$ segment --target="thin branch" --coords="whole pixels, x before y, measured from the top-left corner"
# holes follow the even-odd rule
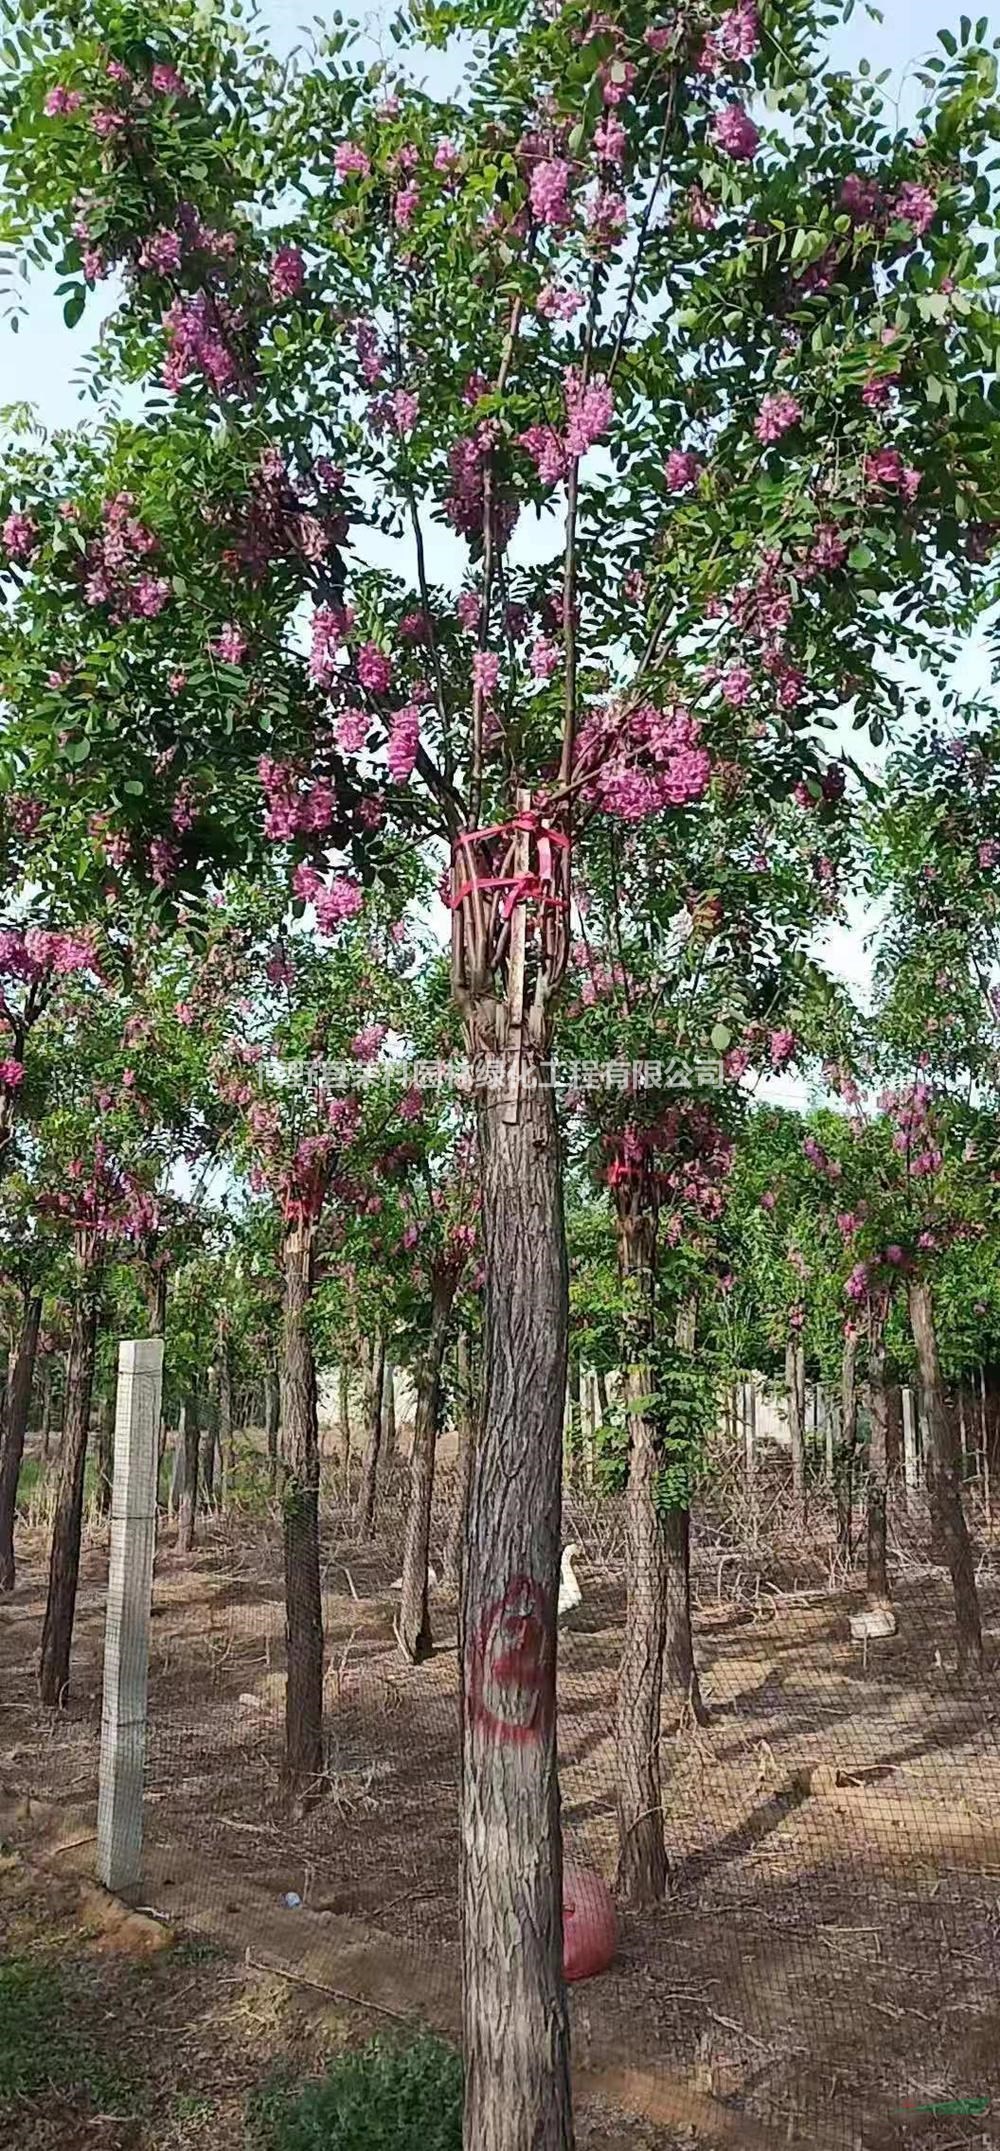
[[[612,383],[623,352],[631,318],[638,278],[653,211],[664,173],[670,132],[674,116],[677,78],[675,73],[671,78],[667,93],[660,155],[651,191],[641,221],[620,324],[607,374],[608,383]]]

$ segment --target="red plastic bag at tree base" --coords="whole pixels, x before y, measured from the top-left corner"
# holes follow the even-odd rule
[[[590,1870],[570,1866],[564,1869],[563,1890],[563,1939],[565,1980],[571,1982],[595,1976],[608,1968],[614,1958],[618,1936],[616,1909],[609,1890],[601,1877]]]

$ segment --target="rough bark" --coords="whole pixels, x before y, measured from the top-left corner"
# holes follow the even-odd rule
[[[201,1439],[201,1492],[202,1504],[205,1509],[211,1509],[215,1503],[216,1471],[218,1448],[218,1397],[217,1368],[213,1366],[209,1371]]]
[[[29,1416],[35,1362],[43,1302],[41,1293],[27,1297],[14,1361],[5,1390],[0,1446],[0,1592],[11,1592],[15,1586],[14,1533],[17,1491]]]
[[[292,1222],[286,1230],[283,1252],[284,1294],[281,1374],[281,1425],[285,1482],[283,1492],[283,1527],[286,1649],[286,1686],[284,1782],[287,1789],[302,1797],[319,1788],[323,1774],[323,1636],[319,1541],[319,1449],[315,1363],[307,1319],[314,1283],[314,1226],[309,1220]]]
[[[708,1721],[701,1697],[694,1654],[690,1580],[690,1511],[686,1501],[666,1507],[663,1520],[667,1559],[665,1601],[665,1634],[663,1672],[664,1691],[676,1716],[689,1711],[699,1724]],[[692,1298],[682,1305],[677,1314],[675,1340],[678,1350],[694,1355],[697,1327],[697,1305]]]
[[[41,1373],[41,1403],[40,1452],[43,1463],[47,1463],[50,1451],[53,1410],[53,1376],[51,1360],[46,1356]]]
[[[85,1471],[100,1299],[100,1270],[93,1258],[84,1257],[79,1266],[78,1288],[74,1300],[67,1368],[64,1422],[56,1486],[47,1601],[42,1634],[39,1687],[42,1702],[53,1709],[63,1704],[68,1690],[71,1645],[78,1582]]]
[[[474,1402],[469,1344],[466,1330],[459,1333],[456,1348],[456,1413],[458,1444],[448,1537],[444,1560],[444,1580],[457,1590],[461,1580],[463,1550],[473,1459],[475,1433]]]
[[[95,1467],[94,1509],[98,1517],[106,1518],[111,1512],[114,1465],[114,1439],[116,1402],[114,1388],[108,1388],[101,1396],[98,1413]]]
[[[464,2142],[478,2151],[573,2151],[568,2016],[562,1972],[562,1857],[556,1742],[557,1596],[560,1558],[562,1425],[566,1377],[568,1289],[559,1143],[553,1096],[543,1074],[536,1088],[522,1082],[516,1119],[504,1099],[492,1093],[479,1106],[485,1299],[484,1390],[480,1435],[473,1460],[462,1594],[461,1643],[463,1674],[462,1866],[466,2091]]]
[[[436,1448],[441,1416],[441,1370],[456,1282],[455,1274],[449,1273],[434,1278],[429,1337],[418,1375],[418,1391],[411,1465],[411,1489],[402,1570],[401,1601],[397,1632],[402,1653],[414,1664],[431,1656],[433,1641],[429,1610],[428,1569]]]
[[[912,1279],[909,1290],[910,1324],[918,1360],[925,1413],[929,1484],[934,1536],[941,1544],[952,1581],[955,1614],[958,1672],[971,1668],[981,1671],[983,1659],[981,1620],[972,1549],[961,1497],[961,1461],[959,1448],[945,1402],[931,1289],[926,1280]]]
[[[878,1610],[889,1606],[891,1598],[887,1568],[888,1410],[885,1380],[885,1326],[887,1310],[879,1303],[870,1308],[868,1368],[870,1431],[868,1467],[867,1504],[866,1603],[869,1610]]]
[[[269,1491],[273,1499],[277,1491],[279,1468],[279,1390],[277,1370],[269,1364],[264,1373],[264,1409]]]
[[[785,1374],[791,1457],[793,1505],[797,1520],[804,1525],[807,1514],[805,1428],[805,1369],[804,1348],[800,1339],[796,1336],[787,1339],[785,1359]]]
[[[371,1538],[374,1530],[379,1458],[383,1440],[384,1418],[384,1370],[386,1346],[384,1334],[378,1336],[373,1349],[366,1394],[366,1439],[355,1521],[358,1534],[361,1538]]]
[[[668,1542],[658,1498],[661,1462],[658,1431],[648,1405],[653,1379],[648,1361],[633,1361],[625,1371],[625,1397],[630,1444],[626,1521],[627,1606],[617,1694],[617,1815],[619,1844],[617,1890],[625,1903],[638,1907],[660,1901],[665,1894],[668,1872],[664,1835],[660,1767],[660,1744],[667,1599]]]
[[[190,1554],[194,1548],[199,1476],[199,1415],[197,1394],[193,1389],[185,1400],[178,1435],[178,1442],[182,1442],[183,1467],[178,1508],[177,1551],[184,1556]]]
[[[352,1438],[350,1411],[350,1377],[347,1365],[342,1360],[338,1369],[338,1408],[340,1455],[345,1499],[349,1499]]]
[[[223,1314],[219,1320],[217,1366],[217,1431],[219,1455],[221,1466],[221,1501],[224,1509],[227,1505],[233,1478],[235,1461],[234,1448],[232,1366],[228,1328]]]
[[[857,1340],[853,1332],[843,1340],[841,1371],[841,1423],[840,1438],[835,1458],[835,1490],[837,1525],[837,1557],[849,1567],[853,1556],[853,1484],[858,1431],[857,1368]]]
[[[168,1282],[167,1270],[163,1263],[157,1262],[146,1266],[143,1280],[147,1309],[149,1333],[152,1337],[165,1335],[166,1325]]]

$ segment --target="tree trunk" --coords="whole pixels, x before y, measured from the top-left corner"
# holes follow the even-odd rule
[[[53,1709],[63,1704],[68,1689],[70,1656],[79,1570],[85,1471],[100,1301],[100,1271],[95,1261],[83,1258],[74,1302],[67,1368],[64,1424],[57,1477],[46,1610],[43,1625],[40,1667],[40,1694],[42,1702]]]
[[[465,2143],[479,2151],[573,2151],[568,2016],[562,1970],[562,1856],[556,1740],[557,1597],[560,1560],[562,1425],[566,1378],[568,1287],[558,1127],[547,1069],[535,1064],[537,1083],[528,1082],[526,1052],[515,1119],[508,1099],[492,1091],[479,1106],[485,1293],[485,1381],[480,1435],[473,1458],[462,1592],[461,1644],[463,1673],[462,1875],[464,1968]]]
[[[694,1655],[690,1581],[690,1511],[686,1501],[666,1506],[663,1520],[667,1556],[665,1610],[664,1687],[674,1713],[680,1715],[689,1711],[698,1723],[707,1723],[707,1714],[702,1703]],[[694,1357],[697,1329],[697,1305],[693,1297],[685,1301],[677,1312],[675,1336],[676,1348]]]
[[[114,1439],[116,1408],[115,1391],[110,1387],[101,1396],[98,1412],[96,1458],[95,1513],[102,1519],[107,1518],[111,1512],[114,1465]]]
[[[383,1408],[384,1448],[385,1456],[390,1466],[396,1455],[397,1441],[395,1398],[395,1368],[388,1355],[385,1360],[383,1379]]]
[[[188,1556],[194,1548],[199,1474],[199,1418],[197,1393],[193,1388],[184,1402],[181,1425],[178,1430],[178,1441],[183,1440],[183,1470],[178,1511],[177,1552]]]
[[[927,1281],[912,1279],[909,1290],[910,1323],[919,1366],[927,1430],[930,1495],[934,1533],[943,1546],[953,1588],[959,1673],[971,1667],[981,1671],[983,1658],[981,1623],[972,1549],[962,1503],[960,1455],[944,1397],[931,1290]]]
[[[474,1402],[468,1336],[466,1330],[460,1330],[456,1347],[456,1409],[458,1445],[448,1538],[444,1561],[444,1580],[455,1589],[460,1588],[464,1539],[473,1461],[474,1439]]]
[[[649,1362],[635,1361],[625,1371],[625,1396],[630,1446],[626,1515],[627,1607],[617,1693],[617,1813],[619,1844],[617,1890],[627,1904],[640,1907],[661,1901],[665,1893],[668,1875],[662,1807],[660,1747],[669,1552],[663,1514],[658,1502],[661,1461],[659,1434],[647,1401],[653,1386]]]
[[[805,1429],[805,1373],[804,1348],[800,1339],[791,1336],[786,1344],[785,1373],[790,1441],[793,1503],[796,1520],[804,1525],[807,1516]]]
[[[379,1459],[383,1435],[384,1371],[386,1344],[384,1334],[379,1334],[374,1345],[366,1395],[367,1433],[355,1522],[359,1538],[372,1538],[374,1528]]]
[[[279,1468],[278,1440],[279,1436],[279,1392],[277,1370],[269,1364],[265,1369],[264,1380],[264,1407],[269,1489],[272,1500],[277,1492]]]
[[[41,1375],[41,1445],[40,1452],[43,1463],[47,1463],[49,1457],[52,1425],[53,1385],[52,1367],[50,1358],[46,1356]]]
[[[224,1316],[220,1316],[218,1336],[217,1371],[217,1431],[221,1471],[221,1504],[225,1509],[230,1495],[234,1471],[232,1369],[228,1330]]]
[[[33,1294],[26,1300],[15,1360],[6,1385],[0,1446],[0,1593],[13,1591],[15,1584],[14,1532],[17,1490],[30,1409],[35,1361],[43,1303],[42,1294]]]
[[[853,1333],[843,1339],[841,1386],[841,1433],[835,1460],[835,1488],[837,1527],[837,1557],[849,1568],[853,1555],[853,1484],[858,1426],[857,1380],[857,1339]]]
[[[434,1646],[429,1614],[428,1567],[436,1450],[441,1414],[441,1373],[443,1356],[457,1279],[452,1273],[434,1279],[429,1340],[419,1372],[417,1403],[411,1465],[411,1491],[402,1570],[401,1604],[397,1632],[403,1655],[416,1664],[430,1656]]]
[[[147,1308],[149,1335],[153,1337],[165,1335],[167,1306],[168,1278],[166,1267],[162,1262],[145,1265],[143,1282]]]
[[[318,1789],[323,1775],[323,1636],[319,1540],[319,1449],[315,1360],[307,1321],[314,1283],[314,1223],[296,1220],[287,1225],[283,1250],[284,1296],[281,1378],[281,1423],[284,1466],[283,1518],[286,1648],[286,1687],[284,1784],[300,1797]]]
[[[217,1367],[210,1367],[208,1375],[204,1417],[201,1439],[201,1490],[203,1507],[207,1510],[214,1506],[215,1498],[216,1466],[218,1446],[218,1390]]]
[[[882,1304],[870,1306],[868,1370],[870,1424],[867,1500],[866,1606],[873,1611],[887,1608],[891,1602],[887,1568],[887,1505],[888,1473],[887,1450],[888,1410],[885,1382],[885,1329],[887,1310]]]
[[[350,1491],[352,1438],[350,1411],[350,1374],[347,1366],[342,1360],[338,1368],[338,1409],[341,1462],[345,1502],[349,1502]]]

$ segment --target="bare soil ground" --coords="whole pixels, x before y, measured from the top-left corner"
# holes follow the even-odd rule
[[[659,2134],[635,2134],[624,2121],[587,2144],[801,2145],[813,2151],[941,2151],[1000,2143],[1000,1754],[994,1635],[985,1678],[959,1686],[953,1672],[948,1579],[906,1557],[896,1584],[900,1636],[864,1648],[849,1641],[846,1615],[858,1592],[828,1586],[820,1527],[815,1554],[720,1552],[715,1533],[696,1560],[697,1648],[709,1725],[666,1728],[664,1750],[673,1891],[662,1912],[626,1922],[613,1971],[574,1990],[575,2058],[611,2088],[611,2068],[657,2072]],[[287,1891],[303,1899],[312,1938],[343,1914],[379,1930],[429,2008],[454,1987],[457,1962],[457,1767],[455,1606],[443,1592],[435,1595],[436,1656],[420,1669],[405,1665],[394,1642],[391,1579],[398,1569],[398,1534],[361,1549],[328,1518],[325,1540],[330,1793],[298,1819],[279,1803],[283,1618],[278,1534],[259,1523],[212,1524],[190,1563],[179,1562],[165,1533],[155,1580],[148,1798],[150,1844],[198,1848],[208,1896],[237,1899],[241,1877],[273,1901],[288,1961]],[[608,1516],[582,1510],[572,1520],[585,1601],[563,1628],[560,1671],[561,1773],[568,1858],[614,1876],[614,1693],[624,1596]],[[15,1600],[0,1607],[0,1779],[85,1804],[95,1795],[105,1552],[94,1545],[85,1554],[69,1710],[47,1722],[33,1698],[44,1572],[39,1546],[29,1548]],[[984,1553],[979,1580],[987,1632],[1000,1628],[1000,1586]],[[331,1936],[329,1983],[337,1985],[337,1950]],[[639,2112],[634,2083],[621,2097]]]

